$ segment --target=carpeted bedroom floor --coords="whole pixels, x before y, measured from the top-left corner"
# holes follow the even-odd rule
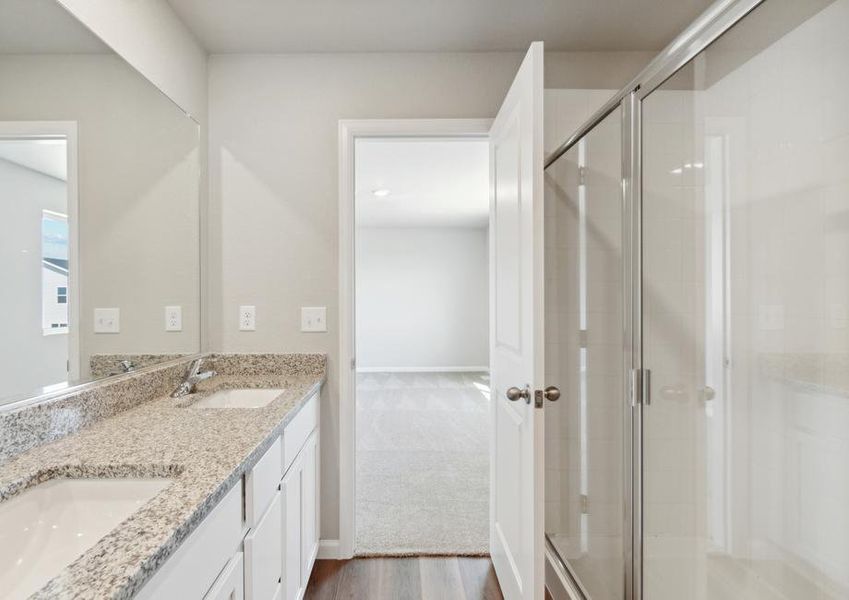
[[[489,487],[489,381],[486,373],[364,373],[358,375],[357,396],[357,522],[356,555],[361,556],[390,555],[483,555],[488,553]]]

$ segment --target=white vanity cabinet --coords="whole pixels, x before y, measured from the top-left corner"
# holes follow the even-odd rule
[[[276,441],[246,477],[246,517],[255,523],[245,537],[245,599],[250,600],[300,600],[304,594],[318,549],[318,395],[314,394],[305,404],[285,428],[281,439]]]
[[[252,468],[212,511],[137,595],[141,599],[173,598],[205,600],[299,600],[303,597],[318,550],[319,516],[319,469],[318,392],[305,404]]]
[[[319,399],[315,396],[293,422],[292,434],[287,445],[286,438],[290,431],[288,426],[284,435],[284,452],[288,452],[284,461],[285,473],[281,483],[282,532],[283,548],[283,600],[300,600],[304,594],[318,550],[318,492],[319,486],[317,409]]]

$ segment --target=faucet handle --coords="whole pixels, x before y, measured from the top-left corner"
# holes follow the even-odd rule
[[[194,359],[190,365],[187,372],[187,377],[192,377],[197,376],[199,372],[201,367],[202,359]]]

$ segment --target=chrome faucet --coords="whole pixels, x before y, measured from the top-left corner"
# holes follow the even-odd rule
[[[200,372],[202,359],[197,359],[192,362],[187,371],[184,379],[172,393],[171,398],[178,398],[195,392],[195,388],[197,384],[218,374],[213,370]]]

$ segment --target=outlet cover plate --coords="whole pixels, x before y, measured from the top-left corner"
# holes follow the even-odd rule
[[[181,306],[165,306],[165,331],[174,332],[182,331],[182,315]]]
[[[256,307],[252,305],[243,305],[239,307],[239,331],[256,331]]]
[[[119,308],[94,308],[94,333],[120,333],[120,312]]]
[[[327,332],[326,311],[326,307],[301,307],[301,332]]]

